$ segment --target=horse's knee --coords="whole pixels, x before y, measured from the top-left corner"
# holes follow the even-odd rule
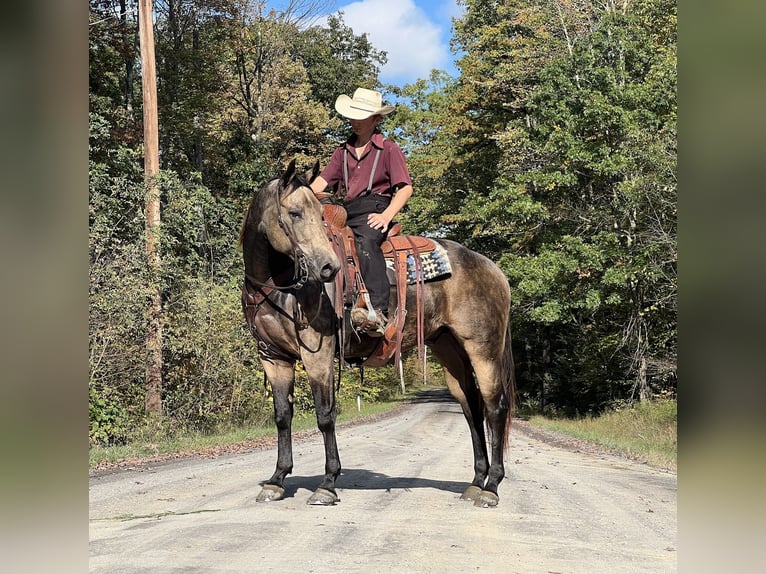
[[[317,425],[319,430],[323,432],[330,432],[334,431],[336,418],[334,409],[331,409],[326,412],[317,411]]]
[[[288,405],[279,407],[280,406],[275,407],[274,415],[274,419],[276,427],[281,430],[289,429],[292,421],[293,415],[293,411],[291,406]]]
[[[487,421],[493,432],[496,433],[505,427],[505,422],[508,414],[509,408],[507,404],[503,399],[499,399],[493,408],[489,408],[486,415]]]

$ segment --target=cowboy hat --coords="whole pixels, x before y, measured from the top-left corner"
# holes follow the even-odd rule
[[[357,88],[351,99],[346,95],[341,95],[336,99],[335,106],[336,111],[341,115],[349,119],[360,120],[366,119],[374,115],[386,115],[390,113],[395,109],[394,106],[382,106],[382,94],[376,91],[363,88]]]

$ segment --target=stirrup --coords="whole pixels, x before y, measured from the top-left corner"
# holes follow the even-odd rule
[[[372,328],[369,329],[367,333],[370,337],[376,337],[374,338],[384,337],[386,329],[388,325],[388,321],[382,310],[376,310],[375,313],[375,323]]]
[[[385,332],[385,317],[382,312],[378,313],[371,309],[367,309],[359,307],[356,307],[351,310],[351,321],[356,330],[369,336],[376,338],[384,336]]]

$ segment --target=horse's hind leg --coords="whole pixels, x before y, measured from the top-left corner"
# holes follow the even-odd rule
[[[295,377],[294,364],[277,360],[272,363],[267,361],[263,362],[264,369],[272,388],[274,408],[274,418],[278,434],[278,455],[276,468],[272,476],[264,485],[257,497],[257,502],[264,502],[278,500],[284,496],[284,481],[286,476],[292,472],[293,466],[291,427],[293,411]]]
[[[503,459],[506,446],[506,433],[508,429],[511,404],[512,397],[509,396],[509,386],[503,381],[504,377],[512,377],[512,374],[504,371],[504,366],[499,358],[503,355],[502,351],[497,355],[490,355],[496,358],[488,358],[486,354],[487,348],[483,346],[475,348],[469,341],[466,345],[466,350],[471,357],[471,362],[481,396],[484,407],[484,413],[490,433],[491,451],[491,461],[486,482],[481,493],[475,500],[476,506],[496,506],[499,502],[497,491],[499,485],[505,475],[504,463]]]
[[[444,374],[446,382],[451,393],[460,404],[470,430],[474,457],[474,477],[470,485],[460,498],[466,500],[477,500],[484,488],[489,469],[489,462],[484,429],[484,417],[482,401],[475,383],[471,365],[469,360],[463,348],[459,346],[452,335],[448,333],[444,333],[430,345],[434,354],[444,368]]]

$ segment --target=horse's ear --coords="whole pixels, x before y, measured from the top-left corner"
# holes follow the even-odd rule
[[[311,169],[305,172],[304,177],[310,185],[319,174],[320,170],[320,165],[318,159]]]
[[[295,171],[296,161],[297,160],[293,159],[288,166],[286,170],[283,174],[280,180],[280,186],[282,189],[286,188],[295,175]]]

